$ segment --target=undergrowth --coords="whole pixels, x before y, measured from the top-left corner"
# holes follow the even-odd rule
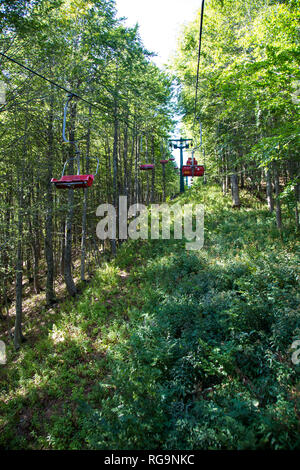
[[[121,246],[116,259],[102,267],[79,299],[67,302],[54,312],[42,311],[46,321],[33,345],[27,343],[18,355],[9,347],[7,367],[1,369],[0,442],[3,448],[96,449],[299,449],[299,366],[291,362],[293,341],[300,338],[299,305],[299,250],[292,229],[287,229],[280,238],[274,226],[274,219],[260,203],[243,193],[240,211],[231,209],[229,198],[223,198],[217,188],[197,185],[180,197],[181,202],[205,203],[205,243],[202,251],[186,251],[182,240],[129,241]]]

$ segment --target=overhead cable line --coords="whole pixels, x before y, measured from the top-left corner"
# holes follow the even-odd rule
[[[26,66],[9,56],[1,52],[0,51],[0,55],[21,67],[31,73],[46,81],[51,84],[60,89],[64,91],[69,95],[71,95],[77,98],[91,106],[103,112],[103,108],[104,108],[107,112],[108,106],[102,105],[102,109],[99,104],[97,104],[93,103],[74,92],[58,84],[52,80],[46,77],[30,68]],[[135,123],[130,120],[131,119],[126,119],[122,118],[121,120],[127,124],[129,128],[134,129],[135,129]],[[157,133],[158,136],[163,137],[162,135],[158,134]],[[109,93],[113,93],[111,91],[107,90]]]
[[[31,73],[48,82],[53,85],[69,94],[94,107],[100,109],[98,110],[104,111],[99,106],[87,100],[81,96],[66,88],[58,84],[52,80],[35,71],[19,62],[11,57],[1,52],[0,51],[0,55],[4,57],[14,63]]]
[[[202,0],[201,13],[200,24],[199,39],[198,56],[197,69],[196,86],[195,95],[194,114],[194,125],[197,117],[196,115],[197,110],[198,90],[199,80],[200,62],[201,54],[202,38],[203,24],[204,8],[204,4],[205,0]]]

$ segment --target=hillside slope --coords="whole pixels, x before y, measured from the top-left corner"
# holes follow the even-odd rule
[[[205,245],[200,252],[186,252],[183,241],[131,241],[121,246],[116,259],[102,267],[79,299],[67,302],[55,310],[41,312],[40,317],[27,325],[28,343],[19,355],[9,349],[7,366],[1,368],[0,445],[5,448],[60,449],[287,449],[300,448],[299,427],[299,365],[293,364],[291,344],[300,336],[299,311],[299,253],[293,233],[286,233],[281,240],[274,226],[274,219],[261,204],[243,193],[241,211],[231,209],[229,198],[223,198],[216,186],[194,187],[178,199],[182,202],[205,203]],[[39,335],[31,334],[38,329]]]

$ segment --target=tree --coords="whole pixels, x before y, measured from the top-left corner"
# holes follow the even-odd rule
[[[251,190],[257,193],[262,189],[263,168],[267,168],[267,198],[270,209],[272,209],[272,180],[277,187],[276,202],[278,209],[284,193],[280,189],[283,172],[290,173],[289,180],[298,186],[299,182],[286,168],[298,167],[297,134],[296,130],[299,121],[299,117],[293,93],[293,88],[298,75],[297,14],[295,2],[288,2],[257,0],[253,2],[225,0],[207,4],[205,13],[197,112],[203,125],[206,151],[209,155],[208,163],[210,171],[221,176],[225,189],[227,184],[226,176],[230,176],[234,207],[238,204],[238,176],[243,175],[243,181],[250,181]],[[195,78],[197,62],[199,16],[183,30],[173,68],[181,87],[180,102],[187,131],[198,141],[198,133],[194,119]],[[294,199],[296,213],[298,202]]]

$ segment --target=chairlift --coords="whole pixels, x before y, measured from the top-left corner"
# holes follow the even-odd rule
[[[155,166],[154,164],[146,163],[145,164],[141,164],[139,165],[139,169],[143,171],[149,171],[154,170]],[[141,135],[141,144],[140,148],[142,152],[142,146],[143,138]],[[147,148],[146,150],[146,155],[147,153]],[[148,158],[147,159],[148,161]]]
[[[198,161],[194,158],[194,154],[192,154],[192,156],[187,159],[186,165],[182,165],[182,175],[185,177],[189,176],[192,177],[200,177],[204,175],[205,170],[203,165],[198,165]]]
[[[62,174],[60,179],[51,178],[51,183],[54,184],[57,189],[74,189],[87,188],[92,186],[94,179],[98,172],[99,164],[99,159],[95,158],[97,161],[96,173],[92,174],[80,174],[80,153],[79,148],[76,141],[69,141],[66,137],[65,133],[66,127],[66,117],[69,103],[74,96],[73,94],[69,94],[68,98],[64,108],[63,129],[63,138],[64,142],[75,145],[75,150],[76,156],[67,160],[64,164]],[[65,175],[65,171],[67,163],[73,160],[76,160],[77,166],[77,175]],[[88,160],[94,159],[94,157],[89,157]]]
[[[141,169],[139,170],[147,171],[152,170],[156,167],[155,166],[154,164],[141,164],[139,168]]]
[[[185,176],[196,177],[200,177],[204,175],[205,169],[204,171],[204,166],[200,165],[183,165],[182,168],[182,175]]]

